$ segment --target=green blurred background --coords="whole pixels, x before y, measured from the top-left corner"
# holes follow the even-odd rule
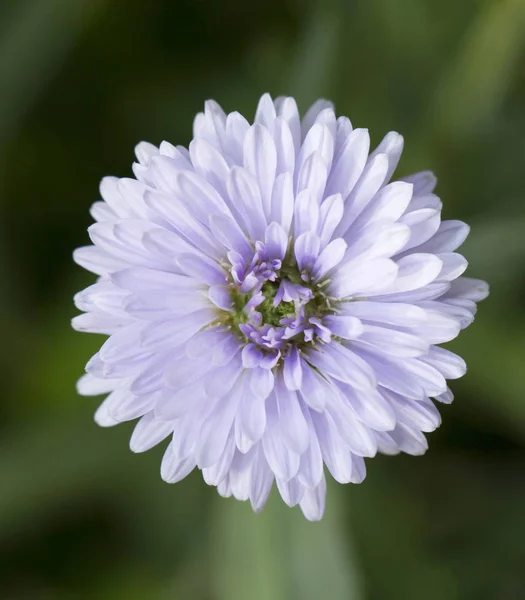
[[[525,283],[525,197],[525,0],[516,0],[40,0],[4,0],[0,4],[0,302],[2,400],[0,404],[0,599],[5,600],[103,599],[266,600],[522,600],[525,596]],[[195,472],[186,481],[170,487],[159,479],[161,448],[136,456],[127,447],[132,424],[101,430],[91,420],[98,400],[77,397],[73,385],[102,339],[71,331],[72,295],[94,279],[71,262],[72,248],[87,243],[88,207],[98,196],[98,182],[104,174],[129,176],[136,141],[189,143],[193,116],[211,96],[226,108],[252,116],[259,96],[264,93],[295,95],[303,111],[316,97],[327,97],[358,126],[369,126],[374,144],[391,128],[405,134],[406,146],[400,174],[429,168],[437,172],[445,217],[469,221],[473,232],[463,250],[471,262],[470,275],[488,279],[493,289],[474,325],[451,346],[468,360],[469,374],[453,386],[457,401],[442,409],[444,424],[431,438],[426,457],[380,457],[368,461],[369,474],[362,486],[330,486],[326,518],[319,524],[306,523],[298,509],[288,509],[273,495],[262,515],[253,515],[246,504],[220,498]]]

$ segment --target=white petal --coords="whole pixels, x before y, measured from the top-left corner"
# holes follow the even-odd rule
[[[87,246],[76,249],[73,254],[73,258],[76,263],[86,269],[98,275],[106,275],[123,268],[127,267],[129,264],[125,259],[112,256],[103,250],[94,246]]]
[[[235,420],[235,436],[237,447],[241,452],[246,453],[255,444],[261,439],[266,428],[266,413],[265,402],[266,398],[260,395],[253,396],[247,388],[241,401],[238,413]],[[271,370],[256,368],[251,371],[264,371],[271,374]]]
[[[196,467],[196,463],[194,457],[192,456],[179,459],[176,455],[173,449],[172,443],[170,443],[164,454],[161,465],[161,478],[168,483],[175,483],[180,481],[190,474],[192,470]]]
[[[464,299],[478,302],[486,298],[489,293],[489,287],[487,283],[481,280],[466,277],[462,277],[452,282],[449,289],[444,298],[449,299]]]
[[[238,380],[229,394],[221,398],[215,405],[203,423],[197,440],[195,457],[199,468],[209,467],[216,463],[220,458],[225,449],[226,444],[234,423],[235,416],[244,391],[244,380]]]
[[[311,489],[317,486],[320,482],[323,476],[323,460],[321,450],[315,429],[307,407],[302,405],[303,413],[308,423],[310,441],[308,449],[301,455],[300,467],[297,478],[305,487]]]
[[[333,240],[323,249],[314,263],[313,272],[313,276],[317,279],[322,278],[341,262],[345,254],[347,247],[347,243],[341,238]]]
[[[400,327],[418,327],[427,321],[427,313],[420,307],[408,304],[398,303],[376,302],[365,300],[367,301],[349,302],[344,304],[343,307],[344,314],[353,316],[368,322],[375,323],[383,323]]]
[[[79,394],[86,396],[95,396],[108,393],[123,385],[127,380],[118,380],[99,379],[89,374],[85,374],[77,381],[77,390]]]
[[[433,237],[418,248],[418,252],[429,252],[433,253],[444,252],[452,252],[462,245],[470,231],[470,227],[461,221],[451,220],[442,221],[437,232]]]
[[[337,118],[336,125],[336,134],[335,138],[336,142],[335,144],[336,154],[338,154],[348,136],[349,136],[353,129],[351,121],[346,117],[342,116],[342,117]]]
[[[94,419],[95,423],[101,427],[111,427],[115,426],[119,424],[119,422],[109,415],[107,409],[108,405],[107,405],[106,401],[103,401],[96,411],[94,415]]]
[[[156,418],[152,411],[143,417],[136,425],[130,440],[130,449],[136,453],[147,451],[165,439],[173,430],[173,425],[171,421],[167,421]]]
[[[404,181],[414,184],[414,194],[421,195],[427,194],[432,192],[436,185],[437,181],[435,175],[430,171],[423,171],[403,178],[403,182]]]
[[[355,234],[352,229],[348,234],[346,238],[349,244],[348,252],[346,254],[346,260],[359,257],[359,259],[390,258],[404,248],[411,235],[411,231],[408,226],[400,223],[386,224],[379,222],[366,227]]]
[[[336,230],[336,235],[342,235],[346,233],[357,218],[380,189],[385,179],[388,168],[388,160],[387,156],[383,154],[379,154],[367,163],[363,171],[348,197],[342,196],[345,201],[345,212],[342,219]]]
[[[305,487],[299,481],[297,477],[288,481],[284,481],[278,478],[276,480],[277,487],[281,496],[281,497],[286,504],[291,507],[296,506],[302,499],[305,493]]]
[[[222,453],[218,461],[213,464],[212,466],[203,468],[202,471],[203,477],[207,484],[217,486],[226,478],[229,472],[236,449],[234,438],[231,430]]]
[[[333,103],[327,100],[323,99],[317,99],[310,107],[305,114],[302,120],[301,126],[303,139],[306,135],[315,122],[319,114],[326,109],[334,109]]]
[[[287,173],[283,173],[276,178],[272,194],[272,199],[271,220],[280,223],[288,236],[294,213],[293,179],[291,174]]]
[[[259,447],[257,451],[252,469],[253,473],[250,487],[249,496],[252,508],[256,513],[261,511],[270,493],[273,483],[274,477],[272,472],[269,467],[263,452],[262,448]]]
[[[278,117],[275,122],[274,133],[274,138],[277,155],[277,167],[276,171],[277,175],[287,172],[293,175],[295,166],[295,148],[292,134],[288,125],[282,117]]]
[[[332,163],[334,150],[334,140],[332,134],[327,126],[320,123],[315,123],[309,130],[303,142],[298,159],[298,168],[300,171],[307,158],[314,153],[318,153],[326,168],[329,172]]]
[[[459,319],[451,315],[444,312],[433,310],[427,310],[427,321],[417,329],[417,333],[432,344],[436,344],[448,342],[456,338],[460,331],[461,327],[461,323]]]
[[[394,429],[396,425],[396,420],[394,412],[390,406],[379,393],[375,390],[365,393],[361,393],[349,386],[342,384],[337,385],[343,393],[344,397],[351,406],[358,419],[364,426],[376,431],[390,431]],[[340,405],[335,410],[340,412]],[[355,422],[353,426],[355,430]]]
[[[450,252],[436,254],[443,264],[442,269],[439,275],[439,279],[442,280],[451,281],[456,279],[464,273],[468,265],[467,261],[461,254]]]
[[[275,259],[283,260],[286,253],[288,242],[288,238],[283,227],[276,222],[272,222],[266,229],[264,236],[265,248],[265,252],[266,256],[272,259],[277,258]]]
[[[265,213],[269,217],[271,213],[271,203],[272,191],[276,175],[277,161],[277,155],[274,142],[270,134],[266,128],[259,124],[255,124],[250,128],[245,137],[244,144],[244,165],[258,180]]]
[[[336,379],[362,390],[368,390],[375,385],[374,374],[368,365],[358,356],[351,351],[343,347],[338,343],[325,345],[321,348],[309,351],[306,356],[306,360],[323,374],[327,374]]]
[[[301,126],[298,108],[295,99],[290,97],[286,97],[275,101],[276,107],[277,115],[282,117],[284,121],[288,124],[294,142],[294,146],[297,154],[301,144]]]
[[[324,378],[323,378],[302,359],[303,386],[300,392],[302,398],[309,408],[320,413],[324,410],[326,403],[326,395],[330,393],[330,387]]]
[[[403,358],[406,357],[418,357],[428,352],[429,348],[429,344],[422,336],[406,333],[385,327],[376,326],[368,324],[364,326],[364,331],[359,339],[360,342],[372,345],[388,354]]]
[[[274,124],[276,117],[276,110],[270,94],[266,93],[261,96],[258,104],[255,116],[254,123],[259,123],[268,129],[270,132],[273,131]]]
[[[363,261],[357,260],[348,262],[338,269],[330,288],[334,296],[338,298],[345,298],[351,296],[356,297],[382,293],[391,287],[395,282],[398,272],[398,266],[392,260],[384,258],[380,258],[367,261]]]
[[[411,233],[409,241],[403,249],[404,253],[408,250],[419,246],[431,238],[437,231],[441,222],[441,212],[432,208],[425,208],[423,209],[415,210],[408,212],[400,218],[399,222],[409,226]]]
[[[142,267],[133,267],[127,269],[119,270],[111,275],[111,280],[116,285],[126,290],[133,291],[160,290],[167,290],[171,288],[181,289],[196,290],[203,286],[197,281],[193,280],[185,275],[181,275],[164,271]]]
[[[420,431],[407,426],[405,424],[399,423],[398,427],[392,432],[390,434],[398,446],[400,450],[408,454],[416,456],[422,455],[428,450],[428,443],[424,435]]]
[[[446,349],[436,346],[432,346],[429,351],[427,356],[422,357],[421,360],[434,367],[440,371],[446,379],[454,379],[462,377],[466,372],[467,368],[465,362],[462,358]]]
[[[433,282],[439,275],[441,271],[443,262],[437,256],[430,254],[410,254],[398,260],[397,263],[399,270],[396,280],[389,286],[388,291],[386,289],[381,293],[392,293],[405,292],[421,288]]]
[[[134,293],[125,301],[125,309],[127,313],[140,319],[155,321],[164,318],[169,320],[170,317],[188,315],[206,308],[210,308],[210,303],[207,297],[203,293],[192,291],[183,291],[178,293],[174,291],[167,292],[161,291],[154,292]]]
[[[441,418],[439,413],[430,399],[425,399],[418,401],[412,401],[392,392],[383,389],[382,394],[395,411],[398,421],[412,428],[418,429],[424,432],[430,432],[435,430],[441,424]]]
[[[307,188],[298,194],[295,201],[294,214],[294,234],[296,238],[306,232],[316,233],[319,217],[319,206],[317,201]]]
[[[292,391],[300,390],[302,386],[302,365],[298,349],[293,346],[284,360],[284,366],[283,370],[284,382],[287,388]]]
[[[319,206],[323,197],[326,185],[328,171],[324,161],[319,152],[314,152],[304,161],[297,172],[297,179],[296,192],[299,193],[304,190],[309,190],[313,198]]]
[[[177,259],[177,263],[183,272],[189,277],[197,280],[209,285],[224,285],[227,280],[225,272],[219,266],[216,262],[210,259],[193,254],[181,254]]]
[[[267,223],[260,191],[258,181],[255,175],[243,168],[239,167],[234,167],[231,172],[228,182],[228,192],[234,204],[240,215],[246,231],[252,240],[261,240]]]
[[[363,333],[364,327],[360,319],[352,316],[342,315],[329,315],[323,318],[323,324],[330,329],[333,335],[347,339],[356,339]]]
[[[212,146],[206,139],[194,138],[189,146],[191,160],[196,172],[203,177],[218,191],[221,196],[226,197],[226,182],[230,168],[227,162],[219,150]]]
[[[210,228],[212,233],[219,242],[227,249],[233,250],[245,257],[252,255],[253,251],[248,241],[237,223],[231,218],[224,215],[215,214],[210,217]],[[220,256],[220,252],[216,255]]]
[[[366,163],[370,144],[370,139],[368,130],[364,129],[355,129],[348,137],[333,163],[326,187],[326,195],[340,193],[345,200],[353,189],[362,173]]]
[[[385,182],[388,182],[391,178],[398,165],[403,150],[404,142],[403,138],[398,132],[389,132],[370,156],[372,158],[379,154],[383,154],[387,155],[389,164],[388,170],[385,177]]]
[[[300,407],[300,402],[295,392],[287,388],[283,379],[279,376],[276,381],[275,393],[278,415],[278,427],[284,443],[291,451],[300,455],[306,450],[309,444],[309,435],[308,426]]]
[[[213,321],[216,317],[214,309],[204,309],[185,316],[183,320],[175,319],[169,319],[157,321],[149,324],[142,332],[140,338],[140,345],[145,350],[160,348],[168,346],[172,348],[176,348],[188,340],[201,329]]]
[[[288,445],[284,443],[284,438],[278,423],[278,416],[275,398],[272,394],[268,399],[267,404],[267,409],[268,425],[262,440],[264,454],[273,473],[282,480],[287,481],[295,477],[299,469],[300,461],[300,455],[290,449]]]
[[[233,112],[228,114],[226,122],[226,138],[224,143],[225,151],[233,160],[236,165],[243,165],[243,155],[244,139],[246,134],[250,127],[249,123],[239,112]]]
[[[356,220],[353,226],[356,229],[369,226],[373,223],[379,222],[388,223],[393,223],[397,221],[405,211],[412,197],[412,185],[405,182],[393,182],[382,188],[368,204]]]
[[[342,198],[340,194],[335,194],[325,199],[320,206],[318,231],[322,247],[328,244],[331,240],[335,230],[342,218],[344,213],[344,206]]]

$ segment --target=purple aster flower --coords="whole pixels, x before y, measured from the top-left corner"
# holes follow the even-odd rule
[[[261,97],[253,126],[237,112],[226,114],[211,100],[194,121],[194,138],[188,147],[142,143],[136,147],[135,178],[103,178],[100,190],[103,200],[92,205],[95,224],[88,229],[93,245],[76,250],[75,262],[99,276],[98,281],[77,295],[74,302],[83,313],[72,321],[76,329],[110,336],[89,362],[78,386],[81,395],[109,394],[96,412],[95,421],[103,427],[139,418],[131,439],[131,450],[141,453],[169,437],[160,472],[167,482],[179,481],[197,467],[221,495],[250,501],[255,511],[262,510],[274,481],[285,503],[299,506],[309,520],[321,519],[325,504],[325,469],[340,483],[360,483],[365,477],[365,459],[379,452],[421,454],[428,448],[425,435],[441,423],[434,401],[449,403],[453,397],[445,381],[465,374],[464,360],[438,345],[453,339],[474,319],[476,304],[489,293],[486,283],[462,276],[468,261],[455,251],[468,236],[469,226],[459,221],[441,221],[441,201],[433,192],[437,180],[427,171],[391,183],[403,146],[403,138],[393,131],[369,154],[369,131],[354,128],[346,117],[336,117],[332,104],[321,99],[312,106],[301,121],[294,99]]]

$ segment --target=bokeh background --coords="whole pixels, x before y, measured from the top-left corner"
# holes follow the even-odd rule
[[[2,0],[0,8],[0,362],[2,389],[0,407],[0,599],[9,600],[125,599],[242,600],[518,600],[525,598],[525,194],[525,0]],[[453,385],[456,402],[442,408],[443,426],[432,435],[426,457],[380,457],[368,461],[369,474],[362,486],[330,486],[326,518],[319,524],[306,523],[298,509],[287,509],[274,495],[262,515],[254,516],[246,504],[220,498],[196,473],[174,487],[162,482],[158,473],[162,448],[134,456],[127,447],[132,424],[105,431],[91,421],[98,400],[76,397],[75,382],[102,339],[71,331],[72,295],[94,279],[71,262],[71,250],[88,242],[89,205],[98,198],[98,182],[104,174],[129,176],[136,141],[189,143],[193,117],[208,97],[251,117],[261,93],[295,95],[304,111],[316,97],[327,97],[358,126],[369,127],[375,144],[392,128],[405,134],[406,148],[398,174],[431,168],[438,174],[445,218],[460,218],[472,224],[472,235],[463,248],[471,262],[470,275],[490,280],[493,295],[481,307],[474,325],[450,346],[468,360],[469,374]]]

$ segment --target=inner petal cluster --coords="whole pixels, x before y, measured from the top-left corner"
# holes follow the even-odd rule
[[[323,290],[328,280],[316,281],[313,272],[314,263],[306,264],[300,269],[285,232],[278,224],[273,223],[268,227],[265,237],[266,242],[256,241],[251,259],[235,251],[228,252],[229,265],[225,265],[227,283],[224,291],[230,297],[224,302],[217,302],[220,309],[219,321],[237,335],[243,345],[242,357],[244,368],[262,367],[270,369],[278,365],[280,360],[289,355],[293,348],[304,348],[320,343],[330,343],[332,335],[330,329],[323,321],[325,317],[335,313],[333,304]]]

